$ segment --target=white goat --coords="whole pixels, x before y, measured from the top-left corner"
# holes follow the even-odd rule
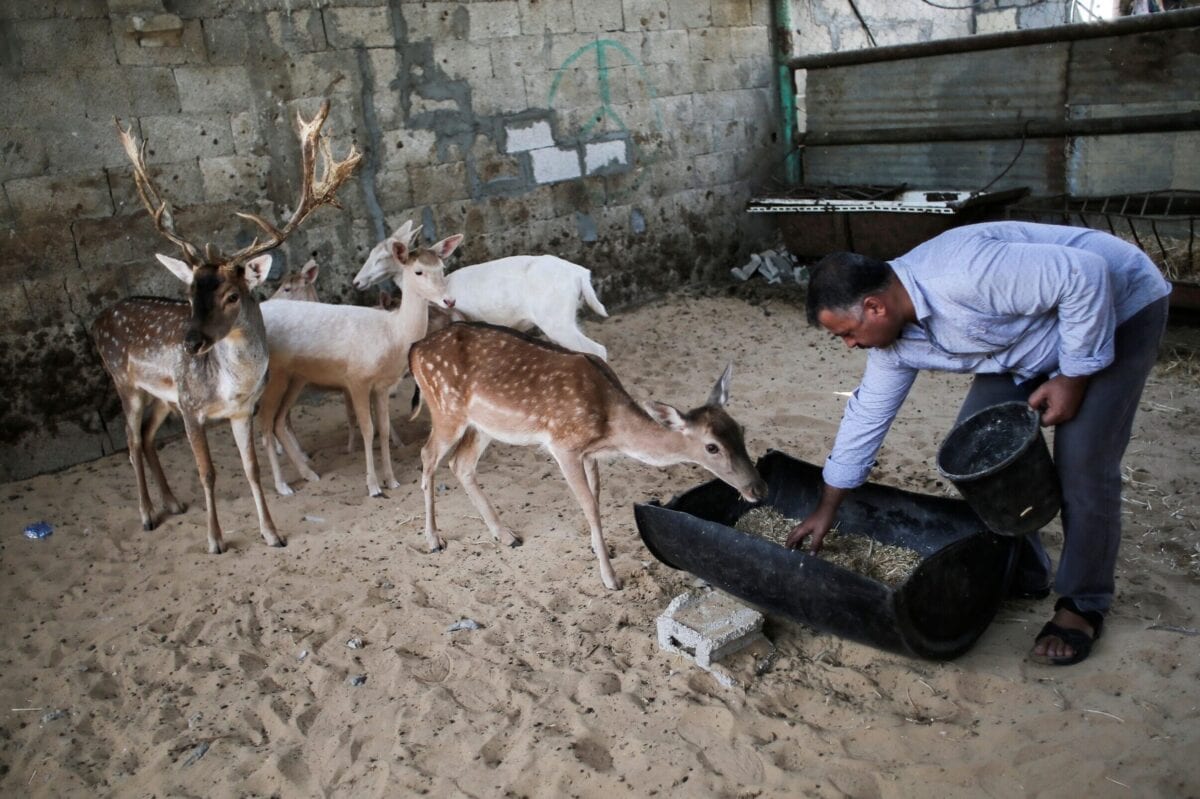
[[[592,354],[606,360],[606,347],[582,334],[575,318],[584,301],[598,315],[606,317],[608,313],[595,294],[588,269],[552,255],[516,255],[453,270],[447,277],[448,292],[456,299],[455,313],[471,321],[480,321],[526,331],[536,326],[549,339],[566,348]],[[404,289],[400,267],[392,255],[394,245],[398,240],[410,245],[420,230],[407,223],[373,249],[353,281],[360,290],[390,277],[400,289]]]
[[[374,395],[384,479],[388,487],[397,487],[390,456],[389,388],[406,375],[408,351],[428,330],[427,302],[452,309],[456,302],[446,287],[443,261],[459,246],[463,237],[456,234],[425,249],[411,250],[405,242],[395,242],[393,256],[401,266],[410,290],[405,292],[398,310],[392,312],[358,306],[276,300],[262,304],[270,356],[268,381],[258,410],[261,429],[278,437],[293,464],[308,481],[320,479],[306,461],[285,423],[287,410],[306,382],[346,389],[351,396],[364,446],[369,495],[383,495],[375,469],[373,447],[374,431],[369,402]],[[271,441],[265,442],[278,492],[284,495],[294,493],[283,479],[279,461]]]

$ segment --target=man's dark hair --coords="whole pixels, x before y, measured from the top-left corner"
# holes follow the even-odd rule
[[[819,326],[818,315],[821,311],[844,311],[854,307],[866,297],[879,292],[886,288],[895,275],[887,262],[859,254],[847,252],[837,252],[827,255],[811,267],[806,299],[807,319],[812,326]]]

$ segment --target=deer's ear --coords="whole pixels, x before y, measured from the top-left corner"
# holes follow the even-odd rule
[[[309,259],[300,270],[300,274],[305,282],[310,284],[314,283],[319,271],[319,267],[315,259]]]
[[[390,241],[391,247],[391,252],[396,261],[402,264],[408,260],[410,252],[409,246],[407,242],[399,239],[394,239]]]
[[[455,234],[436,243],[429,248],[433,253],[443,260],[447,258],[457,249],[464,239],[464,234]]]
[[[244,268],[244,277],[248,287],[253,288],[259,285],[266,280],[270,272],[273,261],[272,253],[265,253],[245,263]]]
[[[644,404],[645,409],[655,421],[674,431],[681,431],[686,427],[683,417],[677,409],[668,404],[656,401],[649,401]]]
[[[727,404],[729,397],[729,387],[732,375],[732,363],[728,364],[723,373],[712,390],[706,404],[711,407],[723,407]]]
[[[190,265],[180,260],[160,253],[156,254],[156,258],[174,274],[179,279],[187,285],[191,285],[193,281],[193,271]]]
[[[398,241],[402,241],[411,246],[421,229],[421,225],[414,228],[412,220],[406,220],[405,223],[392,234],[391,238]]]

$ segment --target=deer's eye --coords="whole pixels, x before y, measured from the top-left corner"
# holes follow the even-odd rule
[[[240,299],[239,293],[232,293],[226,296],[225,303],[228,305],[232,305],[237,303]]]
[[[423,271],[418,270],[413,273],[417,276],[421,276],[423,275]]]
[[[283,290],[284,293],[290,293],[291,289],[291,287],[284,287]]]
[[[705,447],[706,451],[710,454],[717,454],[719,451],[719,447],[714,443],[708,443]]]

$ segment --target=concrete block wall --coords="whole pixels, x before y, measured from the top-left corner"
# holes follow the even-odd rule
[[[256,0],[252,4],[217,0],[56,0],[44,3],[0,2],[0,66],[5,84],[0,108],[0,481],[83,461],[125,446],[117,402],[88,337],[87,328],[103,306],[135,293],[183,297],[183,288],[152,257],[173,247],[157,235],[137,199],[113,117],[148,141],[147,165],[174,207],[178,228],[190,239],[234,250],[254,235],[234,214],[248,209],[274,219],[284,218],[298,191],[296,113],[311,115],[325,96],[333,102],[327,129],[340,156],[353,140],[366,154],[360,172],[341,192],[344,212],[322,209],[283,248],[276,273],[315,257],[322,265],[320,292],[329,301],[373,302],[353,292],[349,280],[375,242],[409,218],[422,223],[430,240],[461,231],[468,236],[455,261],[464,264],[522,252],[549,251],[588,266],[609,309],[719,274],[770,242],[774,231],[741,208],[780,157],[772,80],[769,0],[493,0],[489,2],[410,2],[406,0]]]

